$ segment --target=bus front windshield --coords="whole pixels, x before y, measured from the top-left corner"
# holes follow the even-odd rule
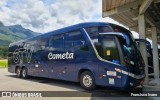
[[[136,67],[140,66],[143,67],[143,60],[138,49],[136,48],[135,43],[132,37],[128,34],[123,33],[125,38],[125,40],[124,40],[121,38],[118,39],[121,41],[125,41],[123,42],[119,42],[121,43],[124,54],[124,58],[125,62],[128,66]]]
[[[132,37],[130,31],[127,30],[121,27],[115,26],[104,26],[102,27],[98,27],[86,28],[86,32],[87,31],[98,54],[102,59],[112,62],[116,64],[119,64],[123,66],[130,67],[131,69],[133,68],[132,72],[134,72],[138,74],[142,72],[139,71],[140,68],[144,67],[144,63],[141,55],[139,51],[135,45],[134,39]],[[122,35],[117,34],[115,33],[119,33]],[[111,32],[112,34],[112,35],[110,34]]]

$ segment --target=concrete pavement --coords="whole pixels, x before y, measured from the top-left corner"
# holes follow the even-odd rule
[[[8,72],[7,69],[0,69],[0,91],[84,91],[79,84],[79,83],[68,82],[64,81],[55,80],[51,79],[39,78],[32,77],[26,80],[19,78],[18,78],[13,74]],[[125,92],[124,94],[123,91],[117,92],[117,90],[111,89],[107,89],[103,87],[98,88],[96,89],[101,91],[106,90],[109,92],[105,92],[101,93],[104,94],[101,96],[104,96],[108,94],[114,94],[115,96],[115,97],[95,97],[95,94],[91,92],[89,92],[90,97],[53,97],[45,98],[47,97],[39,98],[29,98],[32,100],[40,99],[38,100],[48,100],[52,99],[61,100],[126,100],[124,99],[129,100],[147,100],[147,98],[145,97],[116,97],[117,96],[116,95],[125,96]],[[22,98],[0,98],[0,100],[18,100],[22,100]],[[28,99],[28,98],[27,98],[23,98],[23,100]],[[110,91],[113,91],[113,93],[110,93]]]
[[[155,91],[159,93],[160,93],[160,79],[154,79],[150,80],[148,85],[144,85],[144,87],[143,91]],[[147,97],[148,100],[160,100],[160,97]]]

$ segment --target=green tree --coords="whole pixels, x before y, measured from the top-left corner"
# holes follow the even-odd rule
[[[8,54],[8,47],[0,47],[0,58],[2,59],[6,59]]]

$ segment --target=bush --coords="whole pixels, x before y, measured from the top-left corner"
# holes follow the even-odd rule
[[[0,59],[7,59],[8,53],[8,47],[0,47]]]

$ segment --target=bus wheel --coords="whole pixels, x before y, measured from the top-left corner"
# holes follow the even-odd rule
[[[95,80],[93,74],[91,72],[87,71],[86,71],[82,73],[80,77],[80,83],[83,88],[88,90],[92,90],[96,88]]]
[[[21,68],[19,67],[16,68],[16,74],[18,78],[19,76],[19,79],[22,75]]]
[[[27,68],[24,67],[22,70],[22,78],[26,79],[27,77],[28,79]]]

